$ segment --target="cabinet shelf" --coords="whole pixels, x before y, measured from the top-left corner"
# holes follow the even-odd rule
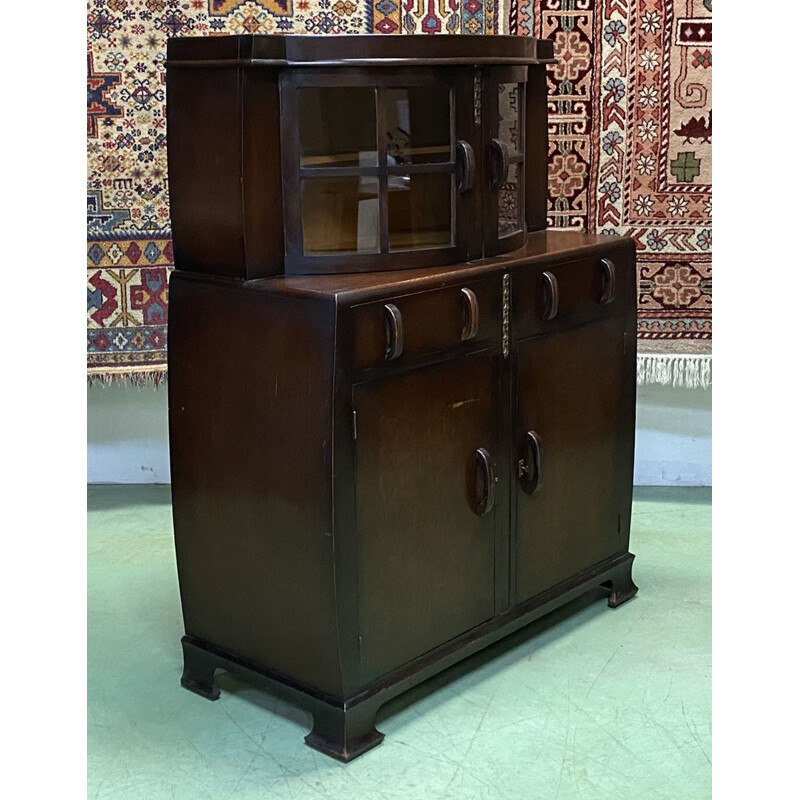
[[[393,150],[394,162],[389,164],[389,168],[396,168],[413,166],[426,167],[438,164],[451,164],[450,159],[452,149],[448,146],[430,146]],[[350,166],[368,166],[365,162],[371,160],[359,152],[354,153],[334,154],[303,156],[301,160],[301,168],[309,167]],[[402,162],[398,159],[405,158],[415,159],[421,156],[440,156],[436,159],[422,162],[412,161],[408,163]],[[377,156],[373,162],[377,169]]]

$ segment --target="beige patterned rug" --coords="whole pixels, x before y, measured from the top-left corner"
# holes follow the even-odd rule
[[[505,33],[553,38],[559,63],[549,69],[551,138],[549,223],[557,227],[633,237],[639,249],[639,381],[691,386],[708,386],[711,374],[711,0],[408,0],[133,0],[89,0],[87,60],[88,227],[87,258],[88,373],[91,380],[156,383],[165,377],[168,309],[167,280],[173,265],[166,172],[164,63],[167,37],[235,33],[378,33],[391,36],[412,33],[487,35]]]

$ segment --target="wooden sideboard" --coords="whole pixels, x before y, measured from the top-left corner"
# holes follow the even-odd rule
[[[598,585],[607,587],[611,607],[634,596],[629,548],[636,374],[636,269],[634,244],[625,238],[545,231],[547,129],[543,66],[552,59],[552,43],[514,37],[248,37],[170,40],[168,55],[169,166],[177,267],[170,281],[169,404],[174,531],[185,630],[183,686],[216,699],[215,669],[228,669],[311,710],[314,721],[307,743],[345,762],[381,742],[374,715],[386,700]]]

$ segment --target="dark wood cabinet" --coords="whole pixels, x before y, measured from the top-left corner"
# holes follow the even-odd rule
[[[382,740],[373,723],[378,707],[404,690],[598,585],[607,587],[612,607],[635,595],[629,551],[635,384],[635,254],[632,240],[540,230],[546,108],[538,71],[551,50],[532,39],[440,37],[438,61],[431,63],[416,36],[397,42],[325,40],[312,50],[303,37],[221,37],[215,41],[171,40],[168,78],[177,258],[170,285],[169,407],[174,529],[184,622],[184,686],[213,700],[218,694],[214,670],[228,669],[311,710],[314,720],[307,743],[346,762]],[[207,130],[192,103],[217,80],[222,101],[235,88],[234,115],[212,113],[222,141],[239,136],[237,189],[227,153],[203,172],[187,124]],[[257,133],[271,128],[280,156],[260,152]],[[192,184],[212,190],[206,200],[188,199]],[[247,164],[268,184],[242,178]],[[194,241],[191,234],[203,221],[213,228]],[[230,209],[219,204],[233,192],[242,201]],[[268,231],[248,236],[263,215]],[[279,239],[286,257],[272,253]]]

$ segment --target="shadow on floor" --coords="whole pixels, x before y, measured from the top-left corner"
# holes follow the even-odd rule
[[[378,710],[376,722],[379,730],[383,722],[426,699],[426,712],[451,699],[442,689],[458,681],[465,680],[461,690],[467,690],[499,673],[511,664],[579,628],[595,616],[612,611],[605,606],[608,591],[598,587],[505,638],[482,650],[390,700]],[[232,673],[219,671],[216,678],[218,686],[222,691],[243,696],[250,702],[295,724],[306,731],[311,729],[312,721],[310,712],[278,699],[266,691],[255,688]]]
[[[646,486],[635,486],[633,493],[634,513],[636,503],[645,502],[672,503],[710,506],[712,502],[712,487]]]
[[[112,510],[134,506],[151,505],[171,505],[171,488],[169,484],[89,484],[87,488],[87,512]]]
[[[505,638],[478,652],[389,701],[377,712],[378,728],[380,722],[423,700],[437,699],[442,703],[450,698],[440,689],[465,678],[465,688],[486,680],[507,668],[510,664],[528,656],[585,624],[590,618],[603,613],[610,613],[605,602],[609,592],[599,587],[544,616]]]

